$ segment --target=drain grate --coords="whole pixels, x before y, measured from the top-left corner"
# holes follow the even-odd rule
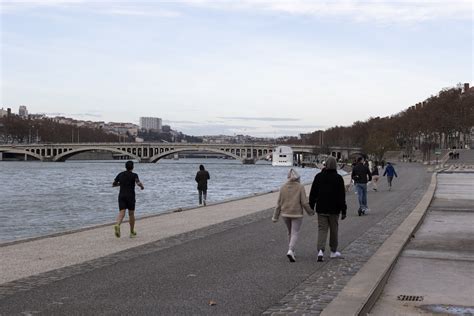
[[[424,296],[407,295],[400,295],[396,298],[400,301],[423,301]]]

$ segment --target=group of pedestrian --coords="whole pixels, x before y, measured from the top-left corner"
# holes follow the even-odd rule
[[[330,258],[336,258],[341,257],[341,253],[337,251],[338,243],[338,221],[340,215],[342,220],[346,218],[345,186],[343,178],[337,172],[337,163],[334,157],[329,157],[326,161],[325,166],[320,173],[316,175],[313,182],[308,200],[304,187],[300,182],[300,177],[294,169],[290,169],[288,176],[288,180],[281,188],[277,204],[272,218],[273,222],[277,222],[281,214],[288,231],[288,236],[289,240],[287,256],[292,263],[296,261],[295,247],[303,221],[303,209],[309,216],[318,215],[318,261],[323,261],[328,232],[329,232]]]
[[[449,155],[449,159],[459,159],[459,151],[458,153],[455,149],[454,151],[450,151],[448,155]]]
[[[276,223],[281,215],[288,231],[288,247],[287,256],[291,263],[296,261],[295,247],[298,239],[302,224],[304,211],[310,216],[317,214],[318,225],[317,254],[317,261],[323,261],[328,233],[329,237],[330,258],[342,258],[341,254],[338,250],[338,219],[344,220],[347,215],[347,207],[345,197],[346,188],[342,177],[337,171],[337,160],[331,156],[324,162],[324,168],[315,177],[312,184],[309,199],[307,198],[304,186],[300,183],[300,176],[292,167],[288,172],[287,181],[280,189],[277,204],[272,219]],[[115,236],[119,238],[121,234],[120,226],[125,216],[126,210],[128,210],[130,227],[130,238],[138,236],[135,229],[135,185],[139,186],[143,191],[144,187],[137,174],[133,172],[134,165],[132,160],[125,163],[126,170],[118,174],[114,180],[113,186],[121,186],[118,198],[119,212],[114,229]],[[377,183],[379,175],[377,164],[374,165],[371,172],[368,164],[361,156],[353,166],[351,177],[354,182],[359,202],[358,216],[368,213],[367,196],[367,183],[372,180],[374,184],[374,190],[377,191]],[[207,183],[210,178],[209,172],[201,164],[195,178],[197,185],[199,200],[199,205],[206,205],[207,195]],[[388,182],[390,191],[393,177],[398,177],[391,163],[387,163],[383,176],[387,175]]]
[[[310,216],[317,214],[318,227],[317,248],[317,261],[323,261],[328,234],[329,238],[330,258],[343,258],[338,249],[338,233],[339,219],[344,220],[347,215],[347,206],[345,196],[346,189],[343,178],[337,171],[337,163],[335,158],[330,156],[324,163],[324,168],[314,177],[308,201],[304,187],[300,182],[300,177],[294,169],[289,170],[287,182],[281,187],[276,208],[271,220],[276,223],[281,215],[288,231],[288,247],[287,256],[292,263],[296,261],[295,247],[299,236],[303,220],[304,211]],[[369,171],[369,164],[360,156],[353,166],[351,178],[354,181],[359,203],[358,216],[365,214],[369,211],[367,203],[367,183],[371,181],[374,185],[374,190],[377,191],[377,185],[379,174],[377,163]],[[388,182],[390,191],[393,177],[397,175],[392,165],[388,162],[383,176],[387,175]]]
[[[135,206],[136,202],[135,193],[135,185],[139,186],[144,191],[144,186],[137,174],[133,172],[134,166],[133,161],[126,161],[125,166],[126,170],[118,174],[114,180],[112,186],[115,187],[119,186],[120,190],[118,196],[119,212],[114,229],[114,233],[117,238],[121,238],[121,224],[125,216],[126,211],[128,209],[130,229],[130,238],[136,237],[137,233],[135,229]],[[199,205],[203,205],[206,206],[207,194],[207,183],[210,178],[209,172],[205,169],[203,165],[199,165],[199,170],[194,178],[196,179],[199,199]]]
[[[359,207],[358,212],[359,216],[367,214],[369,211],[367,200],[367,185],[371,182],[373,186],[373,191],[378,191],[379,171],[377,163],[374,163],[371,170],[369,167],[369,164],[363,157],[359,157],[353,167],[351,175],[351,178],[354,183],[356,193],[358,196]],[[398,176],[393,166],[390,162],[387,162],[383,176],[387,176],[388,190],[391,191],[393,178]]]

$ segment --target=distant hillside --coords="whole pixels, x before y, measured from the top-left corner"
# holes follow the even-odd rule
[[[11,115],[13,116],[0,118],[0,143],[27,143],[31,142],[56,143],[99,142],[118,142],[118,136],[106,133],[100,129],[81,127],[57,123],[52,120],[47,118],[41,119],[24,119],[15,115]],[[124,137],[120,135],[120,139],[124,142]]]

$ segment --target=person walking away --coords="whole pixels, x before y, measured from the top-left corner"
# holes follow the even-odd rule
[[[195,180],[197,182],[197,186],[199,197],[199,205],[203,205],[206,206],[208,181],[210,178],[209,172],[205,169],[203,165],[199,165],[199,170],[196,175]]]
[[[295,253],[295,248],[299,235],[303,219],[303,208],[309,216],[314,215],[314,211],[310,206],[306,194],[304,186],[300,182],[300,175],[291,167],[287,177],[287,181],[280,189],[279,197],[277,203],[272,219],[274,223],[278,221],[280,213],[287,228],[289,241],[287,256],[290,262],[296,262]]]
[[[137,174],[132,172],[134,167],[133,161],[127,161],[125,165],[126,170],[117,175],[113,183],[113,187],[120,186],[120,190],[118,198],[119,208],[119,214],[117,218],[116,224],[114,226],[114,232],[116,237],[120,238],[121,234],[120,230],[120,226],[125,216],[125,213],[127,209],[129,214],[130,234],[130,238],[136,237],[137,234],[134,228],[135,224],[135,206],[136,202],[135,195],[135,185],[138,185],[143,191],[144,187],[142,183],[141,183]]]
[[[369,210],[367,202],[367,181],[371,181],[372,177],[369,169],[363,163],[363,158],[359,157],[357,160],[357,164],[353,168],[351,176],[354,181],[358,197],[359,204],[358,215],[366,214]]]
[[[385,169],[383,176],[387,176],[387,179],[389,187],[389,191],[391,190],[392,186],[392,181],[394,176],[397,177],[399,177],[398,176],[393,166],[390,162],[387,162],[387,165]]]
[[[378,189],[378,185],[377,185],[379,178],[379,172],[377,164],[378,163],[374,163],[374,165],[371,172],[372,177],[373,189],[375,191],[379,190]]]
[[[310,208],[315,209],[318,216],[318,257],[317,261],[323,261],[324,253],[327,239],[328,229],[330,233],[329,244],[331,252],[329,258],[337,258],[341,257],[341,253],[337,251],[338,245],[338,221],[340,213],[343,221],[346,217],[347,206],[345,199],[345,189],[343,177],[337,173],[337,164],[334,157],[328,157],[326,161],[326,168],[315,176],[311,189],[309,198]]]

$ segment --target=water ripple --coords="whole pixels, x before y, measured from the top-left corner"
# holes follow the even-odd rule
[[[112,188],[112,182],[116,175],[124,169],[124,162],[73,162],[67,163],[15,162],[0,162],[0,242],[42,235],[114,221],[117,214],[117,202],[118,188]],[[154,164],[136,164],[135,169],[145,186],[145,191],[140,191],[137,187],[137,217],[145,215],[156,214],[175,208],[197,205],[198,195],[194,178],[200,164],[204,164],[211,175],[208,192],[208,201],[214,202],[277,189],[285,182],[288,168],[274,167],[268,164],[244,165],[237,161],[218,159],[184,159],[177,161],[167,160]],[[303,182],[310,183],[318,170],[297,168],[302,177]]]

